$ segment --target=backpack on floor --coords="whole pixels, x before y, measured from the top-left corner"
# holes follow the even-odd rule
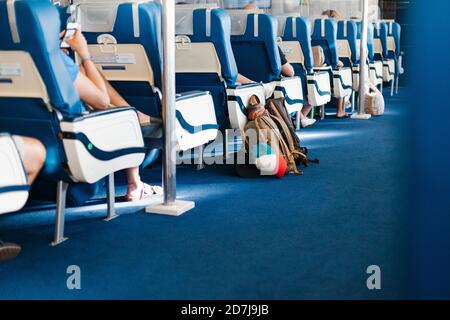
[[[272,99],[268,100],[266,104],[266,108],[271,115],[274,120],[284,139],[289,149],[290,153],[292,153],[297,164],[301,164],[307,167],[309,163],[319,163],[319,159],[308,159],[308,149],[301,146],[301,142],[300,139],[296,133],[292,119],[289,114],[285,106],[285,98],[279,98],[277,99]]]
[[[254,96],[250,100],[250,105],[248,109],[248,122],[245,128],[245,146],[246,154],[253,155],[253,158],[257,158],[256,165],[260,171],[264,171],[258,165],[258,160],[264,160],[264,155],[268,159],[273,159],[272,162],[276,162],[276,170],[273,171],[273,175],[281,176],[284,175],[283,169],[286,173],[299,174],[304,173],[297,168],[299,163],[306,165],[310,162],[318,163],[318,160],[308,160],[307,155],[307,149],[300,146],[300,141],[296,133],[287,111],[284,105],[284,99],[274,99],[268,100],[266,106],[260,106],[258,97]],[[238,172],[242,177],[243,167],[238,166]],[[267,172],[273,169],[268,163],[265,167]],[[270,150],[269,154],[261,154],[261,149],[266,150]],[[253,139],[248,138],[253,134]],[[255,176],[250,174],[247,176]],[[258,137],[255,140],[254,136]]]
[[[267,145],[270,147],[271,153],[275,155],[278,160],[278,156],[282,156],[287,164],[287,173],[301,174],[302,172],[298,170],[294,154],[291,151],[291,149],[278,128],[277,119],[270,114],[266,109],[263,113],[256,117],[253,121],[249,121],[246,126],[245,129],[246,138],[245,143],[247,153],[250,154],[255,150],[259,151],[261,145]],[[254,130],[258,139],[255,142],[249,139],[250,134],[249,133],[250,130]],[[256,158],[259,158],[260,154],[256,154]]]

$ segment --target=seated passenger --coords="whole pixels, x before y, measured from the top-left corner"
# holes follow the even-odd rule
[[[332,19],[339,20],[340,18],[340,16],[337,11],[336,11],[332,9],[329,9],[322,12],[323,17],[324,16],[326,16]]]
[[[288,61],[282,50],[278,47],[281,63],[281,72],[282,76],[287,77],[291,77],[295,76],[295,72],[293,67]],[[304,105],[300,114],[301,118],[301,126],[304,128],[308,127],[314,124],[317,120],[307,118],[307,114],[308,115],[312,108],[306,100]],[[242,7],[243,10],[247,10],[252,11],[258,10],[258,6],[254,3],[248,3]],[[245,76],[238,74],[237,82],[245,84],[253,82]]]
[[[17,136],[12,136],[21,158],[27,176],[27,180],[30,185],[34,182],[44,163],[46,158],[46,152],[45,148],[41,142],[33,138]],[[0,238],[0,262],[2,262],[13,259],[19,255],[21,248],[18,244],[3,242]]]
[[[350,116],[345,112],[344,104],[345,106],[345,100],[346,99],[342,98],[341,99],[337,99],[336,104],[337,109],[336,116],[338,119],[347,118]],[[322,16],[326,16],[331,19],[339,20],[340,16],[337,11],[330,9],[322,12]],[[344,66],[343,62],[339,60],[337,64],[338,69],[340,69],[344,67]],[[347,105],[347,106],[351,104],[348,100]]]
[[[77,91],[81,99],[88,107],[98,110],[130,106],[97,69],[90,56],[86,40],[79,29],[78,29],[71,38],[64,40],[70,47],[80,58],[81,62],[80,66],[76,65],[72,59],[65,53],[61,52],[67,68]],[[164,193],[160,186],[151,186],[141,181],[138,167],[126,169],[128,187],[126,197],[126,201],[137,201],[147,198],[152,195]],[[138,111],[138,116],[144,136],[146,136],[146,130],[151,122],[160,122],[160,119],[154,119]]]

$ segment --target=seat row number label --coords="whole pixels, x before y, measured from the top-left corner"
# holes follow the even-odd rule
[[[122,53],[118,54],[101,54],[95,55],[91,57],[92,61],[96,64],[136,64],[136,58],[134,54],[126,53]]]
[[[21,65],[18,63],[0,63],[0,76],[9,76],[7,77],[16,76],[22,76],[22,74],[23,74]]]

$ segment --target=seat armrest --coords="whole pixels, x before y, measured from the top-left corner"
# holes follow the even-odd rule
[[[96,110],[88,112],[82,113],[81,115],[71,116],[66,116],[61,120],[64,122],[76,122],[85,120],[96,117],[113,114],[119,112],[126,112],[131,110],[136,111],[135,107],[131,107],[127,106],[128,107],[117,107],[105,110]]]
[[[0,134],[0,215],[6,213],[20,210],[25,204],[28,198],[28,194],[29,188],[26,175],[18,149],[13,138],[8,134]]]
[[[254,83],[242,84],[237,84],[233,86],[228,86],[227,89],[243,89],[255,87],[262,86],[264,85],[262,83],[252,82]]]
[[[64,149],[67,156],[67,163],[72,180],[76,182],[82,182],[93,183],[106,176],[117,171],[127,168],[136,167],[142,163],[145,155],[145,148],[138,117],[135,109],[131,107],[125,108],[117,108],[93,112],[75,117],[65,119],[60,122],[61,131],[60,136],[62,137]]]

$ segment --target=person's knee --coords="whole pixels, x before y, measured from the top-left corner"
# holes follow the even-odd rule
[[[46,150],[43,144],[39,140],[32,138],[24,138],[25,147],[26,149],[24,162],[26,167],[27,172],[31,174],[39,172],[43,166],[45,162],[46,158]]]
[[[41,169],[45,162],[46,158],[46,149],[42,143],[40,141],[36,140],[34,145],[36,157],[36,161],[39,166],[39,170]]]

